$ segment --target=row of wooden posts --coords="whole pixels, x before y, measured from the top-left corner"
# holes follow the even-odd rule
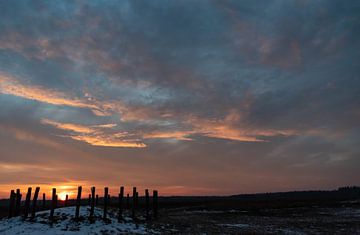
[[[36,187],[31,207],[31,196],[32,188],[29,187],[26,195],[23,213],[23,218],[26,219],[31,214],[30,218],[34,219],[37,208],[37,203],[40,187]],[[19,188],[16,192],[12,189],[10,195],[9,214],[9,218],[20,215],[21,209],[21,201],[22,195]],[[91,221],[94,217],[94,207],[99,205],[99,198],[98,194],[95,194],[95,187],[92,187],[89,196],[88,204],[90,208],[89,218]],[[135,186],[133,188],[131,215],[133,219],[136,219],[136,213],[139,207],[138,200],[139,194]],[[120,222],[123,218],[124,204],[123,206],[124,196],[124,187],[120,187],[120,192],[118,196],[118,219]],[[54,221],[54,212],[58,205],[58,196],[56,193],[56,188],[52,188],[52,196],[49,219]],[[107,212],[111,197],[110,198],[108,187],[104,187],[103,219],[107,220]],[[152,214],[155,219],[158,215],[158,194],[157,190],[153,190],[152,203]],[[82,186],[79,186],[75,206],[76,206],[75,213],[75,219],[79,219],[81,202]],[[145,188],[145,206],[146,218],[148,221],[151,217],[150,210],[150,199],[149,190]],[[126,204],[127,209],[130,209],[130,195],[127,193]],[[42,208],[44,209],[46,204],[45,193],[43,193],[42,204]],[[64,207],[69,206],[69,201],[67,194],[64,203]]]

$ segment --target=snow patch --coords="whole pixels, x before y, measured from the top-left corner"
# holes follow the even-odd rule
[[[95,208],[94,215],[94,220],[92,224],[88,219],[90,207],[80,207],[80,216],[79,221],[74,221],[75,207],[65,207],[63,208],[56,208],[54,215],[54,222],[50,224],[49,216],[50,211],[45,211],[37,212],[34,220],[32,222],[28,219],[24,221],[21,217],[16,217],[9,219],[0,220],[0,234],[8,235],[17,234],[40,234],[44,235],[51,234],[59,235],[66,234],[139,234],[157,233],[154,230],[146,228],[145,224],[136,223],[129,217],[124,217],[124,222],[118,222],[115,214],[109,213],[107,222],[101,219],[103,212],[103,210],[99,208]]]

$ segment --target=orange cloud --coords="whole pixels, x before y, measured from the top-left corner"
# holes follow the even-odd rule
[[[78,136],[69,136],[70,138],[84,142],[94,146],[114,147],[142,148],[147,146],[143,143],[130,140],[114,139],[110,136],[95,136],[97,135],[91,136],[86,136],[80,135]]]
[[[69,95],[64,93],[43,87],[39,86],[27,85],[22,84],[14,78],[0,73],[0,92],[4,94],[12,95],[27,99],[33,100],[54,105],[58,105],[74,107],[91,109],[95,114],[99,116],[103,116],[110,115],[110,111],[114,106],[106,103],[102,104],[101,102],[85,100],[86,99],[73,98],[69,98]]]
[[[110,129],[116,126],[116,124],[112,124],[94,125],[89,127],[83,125],[68,123],[61,123],[46,119],[42,119],[40,123],[53,126],[59,129],[74,132],[73,134],[65,136],[70,138],[76,140],[87,143],[94,146],[115,147],[124,147],[141,148],[147,146],[143,143],[139,142],[139,140],[129,139],[125,139],[131,135],[126,132],[116,133],[109,132],[111,133],[106,132],[107,129]]]
[[[242,127],[241,125],[244,114],[242,114],[235,110],[230,110],[228,114],[225,118],[216,120],[211,120],[203,119],[195,117],[190,117],[186,122],[194,126],[194,132],[202,135],[214,138],[226,139],[230,140],[250,142],[260,142],[265,141],[257,137],[261,136],[267,136],[288,135],[292,135],[296,134],[295,131],[289,130],[277,130],[269,129],[263,130],[254,128]]]
[[[46,124],[51,125],[59,129],[73,131],[73,132],[84,133],[92,133],[96,130],[94,130],[88,127],[82,125],[67,123],[61,123],[53,121],[46,119],[42,119],[41,122],[42,124]]]
[[[162,139],[165,138],[181,140],[193,140],[187,136],[196,133],[193,131],[174,131],[172,132],[155,132],[147,133],[143,135],[143,138],[147,139],[158,138]]]

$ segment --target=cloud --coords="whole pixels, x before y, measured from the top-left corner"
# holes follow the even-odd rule
[[[79,135],[77,136],[69,136],[70,138],[84,142],[94,146],[113,147],[137,148],[142,148],[146,147],[146,144],[132,140],[128,140],[124,139],[125,140],[118,139],[114,139],[113,137],[106,135],[94,135],[90,136],[84,135]]]
[[[145,133],[143,136],[143,138],[148,139],[169,139],[186,140],[192,140],[189,136],[197,133],[193,131],[157,131],[155,132]]]
[[[76,107],[84,108],[97,109],[96,105],[89,104],[81,100],[77,99],[68,99],[64,93],[63,93],[38,86],[33,86],[29,85],[29,86],[21,84],[20,82],[13,78],[5,75],[0,75],[0,90],[3,94],[7,94],[46,103],[56,105],[62,105]]]
[[[186,122],[192,124],[194,131],[198,134],[210,137],[231,140],[249,142],[261,142],[265,141],[260,137],[268,137],[281,135],[286,136],[297,135],[297,131],[292,130],[260,129],[253,126],[249,127],[245,125],[246,121],[246,112],[241,113],[234,109],[230,110],[224,118],[212,120],[195,117],[190,117]]]
[[[117,126],[114,124],[104,124],[88,126],[70,123],[62,123],[51,120],[46,119],[42,119],[41,122],[42,124],[54,126],[56,128],[62,130],[69,131],[72,133],[69,135],[61,135],[64,137],[68,137],[72,139],[87,143],[94,146],[113,147],[141,148],[146,147],[145,143],[141,143],[138,139],[128,138],[133,136],[125,132],[121,132],[107,131],[110,129]]]
[[[42,124],[46,124],[51,125],[59,129],[72,131],[75,132],[87,134],[95,132],[96,131],[88,127],[81,125],[69,123],[60,123],[46,119],[42,119],[41,122]]]
[[[54,90],[44,87],[40,86],[28,85],[24,85],[14,78],[4,74],[0,74],[0,92],[4,94],[12,95],[27,99],[34,100],[39,102],[46,103],[54,105],[67,106],[79,108],[83,108],[92,109],[93,113],[99,116],[103,116],[110,115],[109,111],[119,107],[119,101],[117,104],[107,103],[103,103],[93,100],[87,100],[74,97],[75,98],[69,98],[69,95],[59,91]]]

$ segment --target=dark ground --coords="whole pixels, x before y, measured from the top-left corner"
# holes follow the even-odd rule
[[[161,216],[158,221],[154,222],[152,226],[159,228],[163,227],[164,233],[181,234],[360,234],[360,200],[351,200],[347,201],[329,201],[325,202],[299,201],[288,201],[254,202],[242,205],[236,204],[232,210],[228,201],[224,201],[224,207],[220,210],[222,202],[211,203],[195,206],[162,209],[160,212]]]
[[[350,188],[343,188],[333,191],[316,191],[262,194],[240,195],[225,197],[159,197],[159,218],[148,223],[148,227],[160,231],[164,234],[360,234],[360,188],[354,187]],[[7,200],[0,200],[0,212],[2,216],[7,216]],[[117,200],[116,198],[112,198],[112,204],[115,210]],[[140,198],[140,207],[143,207],[143,198]],[[87,204],[86,199],[83,204]]]

